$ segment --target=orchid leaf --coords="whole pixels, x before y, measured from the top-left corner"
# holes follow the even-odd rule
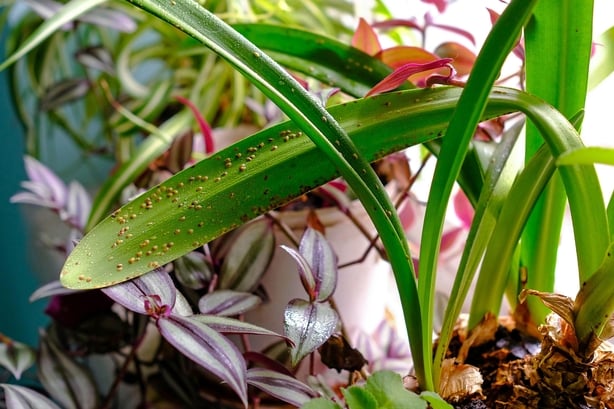
[[[291,349],[291,357],[292,365],[295,366],[307,355],[312,352],[320,346],[334,333],[339,319],[337,313],[328,304],[315,302],[309,302],[299,299],[295,299],[288,304],[284,312],[284,334],[295,344]]]
[[[285,338],[283,336],[275,332],[261,327],[251,323],[228,317],[221,316],[196,314],[190,317],[190,319],[200,322],[223,334],[240,334],[261,335]]]
[[[589,90],[594,88],[598,85],[614,71],[614,25],[600,35],[596,40],[595,38],[596,46],[595,55],[591,58],[590,67],[590,72],[588,86]]]
[[[367,53],[329,37],[290,27],[265,24],[237,24],[232,26],[247,38],[266,51],[279,63],[292,69],[315,78],[332,87],[337,87],[355,97],[361,97],[378,82],[392,71],[385,63],[368,55]],[[412,86],[407,82],[406,88]]]
[[[219,288],[248,292],[252,291],[256,288],[272,259],[275,247],[275,239],[270,221],[263,219],[251,223],[238,231],[228,252],[225,256],[221,268],[219,284]],[[232,165],[232,158],[228,160],[223,163]],[[198,201],[194,201],[191,206],[199,206]]]
[[[210,371],[230,386],[237,394],[246,408],[247,406],[246,369],[244,360],[240,352],[232,342],[207,325],[195,319],[173,315],[167,318],[158,319],[157,325],[162,336],[179,351],[187,357]]]
[[[91,374],[87,369],[78,363],[54,343],[56,342],[44,333],[41,334],[39,355],[37,364],[39,379],[51,396],[62,405],[65,409],[93,409],[98,408],[98,393]]]
[[[295,378],[281,373],[266,369],[257,368],[250,368],[247,372],[247,383],[285,402],[298,407],[315,397],[316,393],[307,385],[299,381]]]
[[[326,239],[323,234],[312,228],[307,228],[302,236],[299,248],[299,253],[303,256],[307,263],[311,268],[315,285],[314,291],[315,295],[314,300],[320,302],[326,301],[332,296],[337,284],[337,258],[332,248]]]
[[[7,409],[60,409],[60,407],[47,397],[38,392],[23,386],[7,384],[0,384],[0,385],[4,390],[6,406]]]
[[[241,314],[252,309],[260,304],[262,300],[257,296],[250,293],[230,290],[219,290],[206,294],[199,299],[198,304],[199,311],[203,314],[230,316]]]
[[[511,50],[530,16],[537,0],[512,0],[490,32],[478,56],[474,67],[461,96],[450,122],[450,126],[442,144],[428,198],[420,249],[418,283],[420,304],[425,306],[422,327],[423,344],[432,345],[432,329],[433,315],[432,306],[436,278],[437,262],[442,231],[449,198],[478,123],[483,113],[493,85],[499,74],[504,61]],[[425,347],[423,361],[427,363],[426,372],[432,373],[432,352]],[[434,390],[434,384],[439,380],[429,379],[426,390]]]
[[[595,339],[600,337],[601,333],[609,322],[614,310],[614,297],[611,296],[614,285],[614,242],[609,245],[605,254],[599,267],[583,285],[577,295],[574,303],[575,321],[575,329],[581,346],[589,346]],[[588,351],[587,355],[591,353],[593,351]]]
[[[62,283],[71,288],[97,288],[111,285],[138,276],[179,257],[259,215],[273,209],[338,176],[333,166],[327,161],[323,161],[316,148],[291,123],[287,122],[259,132],[175,175],[158,186],[138,197],[108,217],[81,240],[66,262],[61,278]],[[459,89],[443,88],[416,90],[388,94],[334,107],[330,110],[348,130],[366,158],[374,160],[400,149],[437,138],[445,127],[459,95]],[[519,108],[516,103],[525,104],[518,91],[499,89],[498,93],[492,95],[492,104],[486,112],[487,118],[510,112]],[[371,138],[376,130],[383,138]],[[296,172],[308,167],[311,172]],[[406,127],[409,121],[415,126]]]
[[[538,2],[524,32],[524,42],[526,54],[526,87],[528,92],[546,101],[569,119],[584,109],[587,90],[588,72],[591,49],[593,13],[593,1],[571,0],[554,8],[545,2]],[[558,247],[552,244],[559,242],[567,198],[571,209],[580,206],[586,206],[586,198],[578,201],[574,194],[566,189],[561,178],[556,172],[533,209],[522,236],[520,256],[523,264],[530,273],[527,277],[527,288],[551,293],[554,289],[554,284]],[[594,234],[583,228],[574,221],[574,233],[580,283],[584,281],[598,266],[607,244],[601,232]],[[544,142],[541,133],[530,121],[527,125],[525,141],[527,161]],[[536,297],[527,299],[527,307],[536,324],[542,323],[549,312]],[[561,92],[560,84],[574,84],[565,87],[565,91]]]
[[[147,307],[147,298],[153,296],[157,296],[159,305],[166,305],[170,310],[175,306],[177,292],[169,275],[164,271],[159,269],[150,273],[129,281],[116,285],[102,289],[105,294],[119,304],[132,311],[146,315],[150,313]]]
[[[20,379],[22,373],[34,364],[36,356],[32,348],[22,343],[6,339],[0,342],[0,365],[9,371],[16,379]]]
[[[596,147],[586,147],[561,155],[557,161],[557,166],[568,165],[593,164],[596,163],[614,166],[614,148]]]

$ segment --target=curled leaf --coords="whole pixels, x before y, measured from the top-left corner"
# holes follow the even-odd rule
[[[559,294],[545,292],[529,289],[523,289],[519,296],[520,303],[523,303],[529,295],[537,296],[544,304],[547,307],[562,318],[573,327],[575,319],[574,306],[574,301],[569,297]]]
[[[396,69],[388,76],[373,87],[366,95],[367,97],[389,91],[395,89],[405,82],[411,76],[415,74],[449,66],[449,65],[452,60],[448,58],[444,58],[431,62],[422,64],[420,63],[408,63]]]
[[[449,402],[457,402],[473,395],[481,392],[482,388],[483,379],[478,369],[472,365],[456,363],[454,359],[445,359],[442,364],[440,385],[439,392],[444,399]]]
[[[455,42],[446,42],[439,45],[435,50],[435,54],[441,58],[451,58],[452,62],[451,63],[459,75],[464,76],[470,73],[476,58],[475,54],[467,48],[460,44]]]

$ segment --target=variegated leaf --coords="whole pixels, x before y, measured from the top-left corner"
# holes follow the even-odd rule
[[[315,300],[321,302],[328,300],[332,295],[336,287],[337,281],[337,258],[332,248],[322,233],[308,227],[302,237],[299,247],[299,252],[311,267],[315,281]]]
[[[320,346],[332,335],[336,328],[338,321],[338,315],[328,304],[313,302],[312,303],[299,299],[295,299],[288,304],[284,312],[284,330],[285,334],[295,345],[291,350],[291,357],[292,365],[296,367],[300,360]]]
[[[39,377],[40,381],[53,398],[59,402],[65,409],[94,409],[98,407],[98,393],[90,372],[60,349],[46,334],[41,334],[41,339],[40,350],[37,364]]]
[[[250,293],[230,290],[219,290],[211,293],[207,294],[200,298],[198,305],[199,309],[202,314],[206,314],[222,316],[234,316],[243,313],[252,309],[261,303],[261,298]]]
[[[206,325],[218,332],[225,334],[239,334],[262,335],[273,336],[283,338],[283,336],[275,332],[248,322],[241,321],[237,319],[227,317],[211,315],[202,315],[198,314],[190,317],[190,319],[197,321]]]
[[[279,399],[298,407],[317,396],[316,392],[312,388],[293,377],[267,369],[259,368],[255,367],[248,370],[247,375],[247,383]]]
[[[38,392],[24,386],[5,384],[0,384],[4,388],[5,394],[6,409],[59,409],[61,408],[48,398]]]
[[[164,305],[171,309],[174,307],[176,299],[176,290],[172,281],[168,274],[161,269],[157,269],[149,273],[144,275],[130,281],[102,289],[104,293],[116,302],[128,309],[141,314],[151,315],[151,311],[147,307],[147,303],[148,297],[155,296],[159,297],[158,303],[160,307]]]
[[[230,289],[249,292],[254,290],[268,267],[272,258],[275,247],[275,240],[269,220],[261,219],[246,226],[239,231],[236,238],[225,257],[221,269],[219,287],[225,289]]]
[[[0,342],[0,365],[9,370],[16,379],[20,378],[22,373],[33,365],[36,357],[33,350],[27,345],[10,340],[6,342]]]
[[[162,336],[179,351],[187,357],[205,368],[225,382],[236,392],[246,408],[247,406],[246,366],[242,354],[231,341],[207,325],[191,317],[183,317],[174,315],[167,318],[158,319],[157,325]]]

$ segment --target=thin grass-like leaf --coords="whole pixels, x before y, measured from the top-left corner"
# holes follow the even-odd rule
[[[439,245],[443,228],[443,222],[450,194],[470,142],[483,111],[491,88],[498,75],[505,59],[513,47],[524,25],[528,20],[537,1],[513,0],[509,4],[489,34],[481,51],[453,116],[446,137],[443,142],[429,195],[421,241],[420,255],[419,290],[420,304],[424,307],[422,327],[423,344],[428,345],[432,343],[431,331],[433,318],[432,299],[434,292]],[[423,360],[427,363],[426,373],[431,373],[432,358],[429,349],[425,347]],[[432,390],[435,380],[429,379],[426,389]]]

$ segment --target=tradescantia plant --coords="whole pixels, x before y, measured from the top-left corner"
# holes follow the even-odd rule
[[[239,293],[210,293],[200,298],[196,315],[161,267],[261,215],[341,175],[372,219],[393,269],[403,309],[416,377],[425,396],[411,395],[409,407],[448,407],[430,391],[452,399],[448,369],[464,367],[462,353],[450,361],[447,352],[464,299],[478,270],[477,287],[473,296],[469,327],[477,335],[498,312],[506,289],[514,298],[535,294],[565,321],[547,327],[540,364],[552,363],[553,352],[564,350],[572,368],[600,365],[595,351],[602,338],[611,334],[612,248],[612,198],[606,208],[594,167],[585,163],[603,160],[594,151],[585,151],[578,132],[587,89],[593,8],[579,0],[554,7],[546,1],[511,1],[496,20],[463,87],[446,76],[431,79],[448,85],[415,90],[404,82],[408,75],[427,69],[447,67],[448,59],[390,69],[381,60],[327,37],[292,28],[259,24],[227,25],[201,4],[188,0],[134,0],[133,4],[188,34],[223,58],[283,111],[289,120],[254,134],[186,168],[102,218],[127,182],[157,152],[173,124],[151,129],[153,135],[120,167],[94,202],[83,237],[70,254],[59,277],[63,285],[74,290],[100,289],[126,309],[151,317],[163,337],[180,352],[226,382],[246,407],[249,402],[248,383],[298,406],[314,395],[313,390],[279,371],[247,368],[239,350],[219,333],[274,334],[240,321],[218,316],[241,314],[242,308],[226,310],[237,304],[253,306],[247,293],[255,288],[250,284]],[[286,324],[293,365],[321,345],[335,331],[336,315],[327,303],[334,289],[335,261],[321,236],[309,229],[297,250],[287,249],[297,263],[308,300],[294,300],[287,309]],[[439,157],[430,189],[419,252],[419,271],[415,271],[402,224],[380,181],[369,163],[409,146],[422,144]],[[457,181],[476,209],[433,356],[434,289],[445,210]],[[565,199],[569,202],[573,220],[581,289],[574,301],[553,295],[554,258]],[[525,161],[515,161],[517,135],[507,134],[484,159],[472,139],[478,122],[514,112],[522,112],[531,124],[525,139]],[[37,30],[0,68],[15,62],[53,32],[100,3],[89,0],[72,0]],[[380,387],[390,374],[383,372],[368,379],[365,388],[351,387],[343,393],[349,407],[394,407],[395,397],[386,400]],[[527,91],[494,86],[506,56],[518,47],[522,33]],[[339,88],[352,101],[326,108],[274,60],[292,70]],[[545,315],[536,302],[519,303],[524,328],[530,330],[543,322]],[[608,403],[611,398],[586,382],[579,391],[590,401]],[[248,225],[246,234],[266,235],[267,220]],[[306,407],[338,407],[320,400]],[[266,251],[264,246],[248,248],[244,253]],[[468,336],[467,347],[478,344],[477,337]],[[240,268],[233,268],[239,283],[243,276]],[[547,403],[561,407],[555,395]],[[544,379],[551,391],[556,380]],[[22,391],[8,386],[13,397]],[[373,95],[400,87],[409,89]],[[561,86],[574,92],[557,93]]]

